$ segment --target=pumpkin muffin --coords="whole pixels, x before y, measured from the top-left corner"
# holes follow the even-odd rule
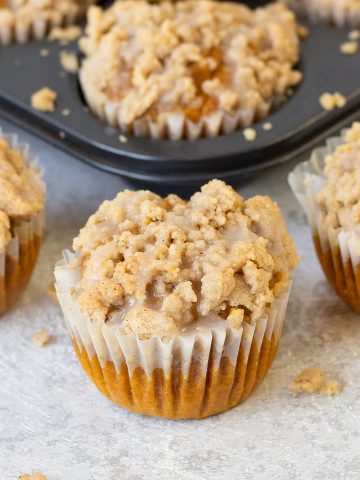
[[[107,11],[95,6],[89,8],[86,36],[79,42],[86,57],[80,69],[80,81],[87,103],[100,118],[126,132],[154,138],[193,139],[233,132],[238,128],[245,127],[266,116],[273,106],[284,100],[288,89],[300,82],[301,74],[293,68],[299,59],[299,40],[294,15],[282,4],[274,4],[253,10],[239,3],[192,0],[174,3],[166,1],[154,4],[139,0],[118,0]]]
[[[357,0],[287,0],[286,3],[300,15],[307,18],[313,23],[317,23],[321,22],[331,24],[341,28],[345,27],[352,28],[360,27],[360,2]]]
[[[53,27],[67,26],[76,22],[85,12],[92,0],[0,0],[0,44],[8,44],[14,41],[22,43],[32,39],[43,39]]]
[[[36,165],[34,157],[29,155],[27,146],[18,144],[15,136],[3,135],[0,130],[0,189],[1,193],[0,200],[0,314],[4,313],[17,299],[19,295],[26,287],[36,262],[42,239],[44,200],[44,187],[39,170]]]
[[[74,253],[68,252],[55,270],[57,295],[61,304],[75,351],[84,369],[100,391],[114,402],[137,413],[170,418],[201,418],[227,410],[245,400],[264,377],[276,354],[291,284],[291,270],[297,266],[298,257],[278,206],[268,197],[255,196],[246,201],[229,186],[217,179],[207,184],[187,202],[174,195],[163,198],[148,191],[123,191],[113,201],[105,201],[87,223],[73,243]]]
[[[360,123],[356,122],[338,138],[333,138],[328,141],[327,147],[315,150],[309,162],[301,163],[290,176],[289,180],[294,192],[307,213],[317,254],[324,272],[331,285],[341,298],[358,313],[360,313],[360,144]]]

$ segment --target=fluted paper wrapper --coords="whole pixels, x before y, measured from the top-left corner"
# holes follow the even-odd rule
[[[358,232],[341,228],[328,228],[325,224],[323,214],[316,201],[316,196],[325,182],[323,173],[325,158],[328,154],[332,154],[339,145],[343,143],[346,130],[344,130],[339,137],[333,137],[328,140],[326,146],[314,150],[309,161],[300,163],[289,176],[289,183],[297,199],[306,213],[311,230],[315,248],[321,265],[326,276],[333,288],[344,301],[357,312],[360,313],[360,237]]]
[[[240,108],[232,115],[216,109],[210,114],[201,116],[198,121],[192,121],[181,112],[166,112],[157,115],[155,119],[147,115],[135,120],[132,124],[125,124],[122,120],[121,109],[118,102],[110,101],[105,94],[101,93],[97,85],[97,74],[92,63],[85,60],[82,65],[79,78],[86,101],[90,108],[100,119],[123,132],[154,139],[162,139],[179,140],[184,139],[193,140],[203,137],[213,137],[223,134],[228,134],[251,125],[255,120],[259,120],[267,116],[272,106],[279,104],[280,99],[275,97],[270,100],[267,108],[259,108],[254,106],[246,108]]]
[[[11,222],[12,236],[10,241],[2,251],[0,249],[0,315],[12,306],[27,285],[35,265],[41,245],[43,235],[44,219],[44,211],[31,216],[25,220]],[[37,170],[37,158],[30,155],[28,145],[18,142],[17,135],[4,134],[0,128],[0,139],[5,139],[11,146],[20,150],[24,159],[28,162],[31,167]]]
[[[119,325],[93,323],[88,316],[82,313],[70,294],[80,278],[80,270],[68,264],[76,256],[68,252],[55,269],[56,282],[55,287],[73,345],[82,366],[101,392],[116,403],[137,413],[175,419],[180,418],[200,418],[222,412],[245,400],[264,377],[275,356],[281,332],[290,289],[290,285],[274,302],[271,308],[253,324],[244,323],[240,331],[227,327],[225,321],[174,336],[166,340],[159,338],[141,340],[134,334],[122,334]]]
[[[336,0],[287,0],[286,2],[288,6],[297,12],[300,16],[308,18],[313,23],[324,23],[334,25],[339,28],[355,28],[360,27],[360,8],[359,3],[353,0],[347,0],[340,2]]]
[[[0,45],[6,45],[13,42],[24,43],[34,39],[39,40],[45,38],[52,29],[58,27],[66,27],[77,23],[84,15],[86,8],[94,1],[90,0],[84,0],[82,4],[76,5],[75,3],[62,8],[54,9],[52,12],[39,10],[37,14],[36,13],[25,15],[11,13],[8,9],[0,9]]]

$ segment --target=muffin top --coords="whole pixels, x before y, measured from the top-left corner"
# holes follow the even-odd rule
[[[325,184],[319,192],[317,196],[317,203],[322,209],[325,222],[328,227],[351,229],[359,229],[360,225],[360,122],[355,122],[350,129],[346,132],[343,143],[338,146],[333,153],[326,156],[324,170]]]
[[[44,204],[44,187],[41,180],[39,172],[29,166],[25,160],[20,150],[11,147],[8,142],[0,138],[0,189],[1,193],[0,198],[0,251],[6,246],[10,239],[10,221],[22,220],[43,210]]]
[[[288,283],[290,270],[297,266],[298,257],[279,208],[269,197],[256,196],[246,201],[229,186],[221,181],[213,180],[204,186],[187,202],[174,195],[163,198],[148,191],[123,191],[113,201],[105,201],[74,240],[73,247],[78,256],[73,267],[80,267],[80,279],[73,294],[81,310],[94,321],[120,325],[122,333],[135,333],[142,339],[157,336],[169,336],[194,326],[199,327],[207,322],[227,322],[229,327],[240,328],[243,321],[253,322],[261,316]]]
[[[97,96],[100,103],[111,102],[119,104],[119,123],[125,126],[147,114],[153,121],[160,115],[180,112],[194,123],[217,110],[232,115],[241,108],[262,117],[267,113],[273,100],[283,95],[289,86],[297,84],[301,78],[301,73],[292,69],[299,57],[299,43],[294,15],[284,5],[276,4],[252,10],[239,3],[192,0],[174,3],[166,1],[156,5],[140,0],[116,1],[107,11],[97,7],[90,7],[86,35],[81,41],[81,48],[87,56],[82,67],[82,83],[86,93]]]

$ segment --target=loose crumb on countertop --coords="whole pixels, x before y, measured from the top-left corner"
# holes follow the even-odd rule
[[[303,39],[307,38],[310,32],[308,27],[307,27],[303,25],[298,25],[298,34],[301,39]]]
[[[61,112],[62,115],[65,116],[69,116],[71,114],[71,110],[67,108],[64,108]]]
[[[35,109],[41,111],[47,112],[51,112],[55,110],[55,106],[57,97],[57,93],[48,87],[45,87],[32,94],[31,99],[31,106]]]
[[[94,322],[120,322],[122,334],[135,333],[140,339],[177,334],[187,328],[196,328],[203,321],[227,321],[232,328],[240,328],[243,321],[256,321],[288,284],[290,271],[297,266],[298,258],[293,241],[289,235],[279,207],[268,197],[258,196],[245,200],[229,186],[217,179],[205,185],[186,202],[174,194],[163,198],[149,191],[122,191],[114,200],[103,203],[74,240],[73,246],[82,265],[81,278],[74,290],[73,294],[80,308]]]
[[[77,73],[77,72],[79,68],[79,64],[77,55],[73,52],[69,52],[63,49],[60,53],[60,63],[63,69],[68,72],[71,73]]]
[[[56,40],[60,40],[71,41],[75,40],[81,35],[82,31],[80,27],[75,25],[63,28],[57,27],[52,29],[50,32],[48,37],[50,41]]]
[[[327,380],[324,375],[323,371],[317,368],[309,368],[296,375],[293,381],[289,386],[290,390],[295,393],[319,393],[323,395],[332,396],[339,394],[341,390],[341,388],[338,382],[334,380]]]
[[[353,55],[357,53],[358,51],[358,43],[355,41],[347,41],[349,42],[345,42],[340,45],[340,52],[346,55]]]
[[[32,343],[37,346],[39,347],[43,347],[50,343],[50,342],[52,339],[51,335],[48,333],[44,331],[39,331],[32,335]]]
[[[129,140],[128,139],[125,135],[121,134],[118,138],[119,138],[120,143],[125,143]]]
[[[346,103],[346,99],[341,93],[337,92],[333,93],[325,92],[320,96],[319,101],[321,106],[324,110],[329,111],[330,111],[336,108],[342,108]]]
[[[244,138],[248,141],[254,141],[256,138],[257,137],[257,133],[255,129],[251,128],[245,128],[243,131]]]
[[[40,49],[39,54],[42,57],[47,57],[49,54],[50,53],[48,49],[44,48],[42,49]]]
[[[48,480],[47,476],[46,476],[40,472],[35,472],[31,474],[21,474],[18,478],[18,480]]]

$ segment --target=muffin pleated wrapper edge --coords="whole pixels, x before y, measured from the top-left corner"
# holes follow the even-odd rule
[[[252,324],[244,322],[242,328],[238,330],[221,325],[214,327],[200,329],[170,337],[169,341],[164,341],[160,338],[153,338],[146,340],[141,340],[134,334],[122,334],[118,325],[111,325],[93,323],[87,315],[83,314],[71,294],[72,288],[78,283],[80,276],[79,269],[68,267],[69,261],[73,258],[73,254],[67,252],[63,261],[58,264],[55,270],[56,281],[55,285],[60,304],[62,308],[67,328],[71,337],[77,344],[81,351],[84,347],[90,360],[96,355],[102,368],[109,361],[113,362],[117,372],[125,362],[131,376],[137,367],[143,368],[149,378],[156,368],[162,369],[166,376],[170,375],[174,355],[178,356],[181,360],[180,368],[185,379],[188,374],[191,363],[195,355],[203,376],[207,373],[210,352],[212,348],[213,356],[213,368],[217,369],[223,356],[225,357],[235,366],[241,346],[247,363],[249,353],[254,340],[260,351],[264,338],[270,339],[275,338],[276,343],[280,337],[291,284],[274,302],[271,309]]]
[[[38,40],[45,38],[52,28],[61,27],[66,27],[74,24],[83,16],[85,8],[80,8],[74,4],[73,8],[68,8],[61,10],[55,10],[50,14],[47,12],[39,12],[39,15],[29,19],[6,15],[0,13],[0,44],[6,45],[13,42],[24,43],[33,39]],[[87,1],[86,6],[91,3]]]
[[[286,2],[288,6],[296,11],[300,16],[308,18],[313,23],[320,23],[333,24],[339,28],[356,28],[360,26],[360,6],[352,0],[341,2],[334,0],[330,1],[306,0],[287,0]]]
[[[93,65],[85,60],[81,69],[79,78],[86,101],[92,111],[101,119],[115,128],[119,128],[122,132],[148,138],[178,140],[184,139],[193,140],[203,137],[213,137],[223,134],[229,134],[253,124],[255,120],[260,120],[267,116],[272,107],[280,103],[280,98],[275,97],[269,100],[267,107],[260,109],[255,106],[247,108],[240,108],[232,114],[226,113],[220,110],[215,110],[210,114],[204,115],[197,121],[192,121],[181,112],[165,112],[157,116],[156,121],[147,114],[137,119],[130,125],[124,123],[121,119],[121,109],[118,102],[110,101],[97,87],[95,73],[92,69]]]
[[[0,314],[13,304],[17,297],[26,286],[36,262],[37,256],[40,248],[44,227],[44,210],[23,220],[12,223],[12,237],[10,241],[0,253]],[[38,164],[38,158],[30,154],[28,144],[19,142],[17,135],[4,133],[0,127],[0,139],[6,140],[12,148],[19,149],[23,157],[30,167],[39,173],[39,180],[45,192],[45,186],[42,180],[42,173],[39,169]]]
[[[298,164],[288,177],[289,183],[294,194],[307,216],[309,225],[315,242],[320,242],[317,251],[320,262],[328,279],[343,299],[357,310],[360,308],[360,274],[358,270],[360,263],[360,233],[342,228],[332,228],[325,225],[323,213],[316,201],[316,196],[325,183],[325,179],[323,173],[326,156],[333,153],[338,146],[344,142],[344,137],[347,130],[343,130],[340,136],[328,138],[326,146],[318,148],[313,151],[309,160]],[[347,298],[349,293],[355,301],[355,307],[352,299]],[[351,271],[348,270],[351,264]]]

